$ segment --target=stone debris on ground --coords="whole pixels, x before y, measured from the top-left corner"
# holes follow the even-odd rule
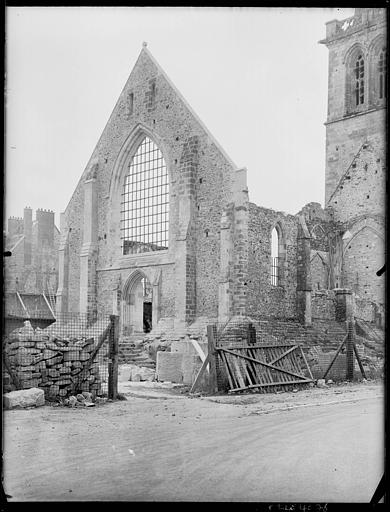
[[[325,379],[318,379],[316,382],[317,387],[322,388],[326,388],[327,386],[326,382],[325,384]]]
[[[31,388],[29,389],[12,391],[4,394],[3,397],[4,408],[7,409],[22,408],[33,407],[37,407],[45,405],[44,393],[42,389],[36,388]]]
[[[121,365],[119,369],[119,380],[122,381],[143,382],[147,381],[148,382],[154,382],[156,379],[156,375],[155,370],[147,367],[138,366],[133,364],[127,364],[125,365]]]

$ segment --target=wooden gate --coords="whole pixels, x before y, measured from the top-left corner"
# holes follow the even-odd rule
[[[288,343],[280,344],[245,344],[226,347],[214,346],[219,358],[224,364],[231,391],[235,392],[252,389],[273,390],[287,386],[306,385],[314,380],[302,349],[299,345]],[[309,377],[305,374],[305,369]]]

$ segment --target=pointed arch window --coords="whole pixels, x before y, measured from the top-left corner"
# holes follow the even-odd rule
[[[364,103],[365,93],[365,76],[364,59],[362,55],[363,54],[359,54],[355,60],[354,73],[354,96],[355,106],[362,105]]]
[[[271,233],[271,286],[279,286],[280,281],[279,262],[279,234],[275,226]]]
[[[382,48],[379,54],[378,59],[377,67],[378,81],[378,97],[381,101],[387,97],[387,79],[386,56],[386,49]]]
[[[169,236],[169,183],[166,163],[160,150],[150,138],[145,137],[140,144],[129,165],[128,172],[124,180],[121,204],[121,231],[122,251],[123,255],[142,253],[168,249]]]

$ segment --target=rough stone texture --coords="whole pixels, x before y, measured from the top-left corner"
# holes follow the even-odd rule
[[[379,100],[375,85],[377,75],[375,67],[375,60],[378,49],[385,43],[386,35],[386,9],[361,9],[353,19],[353,23],[345,31],[345,20],[340,21],[335,20],[327,25],[327,35],[324,41],[329,50],[329,79],[326,155],[326,202],[329,199],[343,173],[348,167],[361,146],[365,138],[381,140],[383,145],[385,134],[384,128],[385,118],[384,104]],[[351,112],[349,108],[350,100],[347,85],[348,66],[353,67],[354,62],[349,58],[356,54],[350,51],[357,46],[365,59],[365,76],[366,80],[365,89],[366,95],[364,104],[355,109]]]
[[[4,408],[7,409],[34,407],[42,406],[45,404],[44,391],[35,387],[34,388],[12,391],[3,395]]]
[[[157,352],[156,369],[156,375],[158,381],[166,381],[176,383],[183,383],[183,378],[182,369],[181,369],[183,357],[183,353],[159,352],[161,351]]]
[[[176,308],[181,305],[175,293],[175,279],[180,279],[180,274],[172,278],[175,262],[181,255],[176,246],[181,244],[179,226],[183,219],[179,217],[179,203],[181,187],[190,194],[193,205],[193,214],[189,221],[189,229],[184,234],[184,242],[187,247],[182,269],[186,280],[186,307],[184,321],[202,314],[217,316],[218,301],[219,251],[218,245],[220,218],[223,206],[231,199],[231,187],[234,165],[188,107],[146,49],[144,47],[132,72],[64,214],[64,231],[68,230],[68,265],[72,270],[68,277],[68,283],[60,283],[61,290],[66,288],[68,307],[77,311],[79,307],[80,265],[81,246],[84,236],[83,218],[84,214],[84,182],[93,162],[98,162],[96,176],[98,193],[97,232],[97,298],[98,308],[110,311],[113,303],[113,281],[120,282],[119,288],[123,287],[135,269],[141,269],[151,282],[154,270],[161,270],[161,278],[158,290],[161,306],[160,317],[175,316]],[[119,166],[118,156],[124,144],[129,148],[131,156],[142,139],[142,134],[151,137],[161,149],[166,162],[170,178],[170,220],[169,251],[164,254],[147,254],[121,257],[119,222],[121,183],[126,167],[126,157]],[[154,99],[151,104],[149,94],[151,80],[155,82]],[[129,94],[132,94],[132,115],[128,109]],[[197,162],[188,163],[187,151]],[[196,302],[194,294],[195,285],[197,291]]]
[[[128,381],[149,381],[151,382],[155,380],[156,376],[156,372],[152,369],[145,367],[141,367],[133,366],[130,370],[129,377]]]
[[[202,362],[199,356],[188,354],[183,353],[182,363],[181,367],[183,379],[183,384],[190,385],[194,382],[197,375],[201,366],[202,366]],[[206,381],[207,377],[207,369],[202,380]]]
[[[46,342],[36,341],[20,341],[18,337],[25,338],[24,334],[14,332],[6,339],[5,352],[10,369],[19,382],[13,385],[25,389],[38,387],[43,389],[46,397],[51,398],[67,396],[72,393],[74,384],[80,380],[78,388],[83,391],[92,392],[96,395],[102,392],[102,379],[99,368],[99,364],[95,362],[86,370],[82,369],[89,360],[91,355],[90,349],[94,347],[93,339],[82,339],[74,338],[71,343],[67,342],[55,350],[48,348],[55,345],[48,336]],[[86,347],[82,350],[72,350],[77,343]],[[23,346],[32,344],[41,349]],[[32,350],[34,354],[27,352]],[[79,360],[83,354],[82,361]]]
[[[358,9],[353,18],[341,21],[335,20],[327,24],[327,35],[324,41],[329,50],[329,76],[328,115],[326,127],[326,204],[332,208],[334,220],[343,223],[342,280],[334,285],[351,288],[360,296],[380,304],[384,304],[384,275],[378,277],[375,272],[384,265],[384,229],[386,154],[386,119],[385,100],[379,98],[377,63],[379,53],[386,44],[386,10],[376,8]],[[353,95],[348,85],[353,83],[353,77],[350,73],[354,65],[354,59],[358,53],[364,57],[365,69],[365,93],[364,104],[353,107]]]
[[[331,290],[325,290],[318,292],[312,292],[312,319],[321,319],[334,320],[336,315],[335,310],[336,306],[336,302],[334,292]]]
[[[249,203],[249,262],[248,301],[247,314],[251,317],[267,316],[285,318],[296,318],[297,255],[297,241],[298,219],[294,216],[264,208],[259,207],[253,203]],[[280,286],[271,286],[271,234],[273,227],[277,224],[281,225],[282,239],[282,244],[284,248],[284,253],[280,263]]]

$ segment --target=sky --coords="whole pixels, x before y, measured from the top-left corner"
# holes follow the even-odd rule
[[[8,7],[6,11],[6,121],[4,194],[5,198],[4,220],[11,216],[23,217],[23,207],[42,208],[55,211],[57,227],[60,212],[64,211],[145,42],[154,57],[237,167],[247,167],[249,200],[261,206],[295,214],[308,202],[324,203],[325,130],[327,95],[328,49],[317,42],[325,37],[325,23],[333,19],[344,19],[353,15],[355,9],[316,8],[161,7]]]

